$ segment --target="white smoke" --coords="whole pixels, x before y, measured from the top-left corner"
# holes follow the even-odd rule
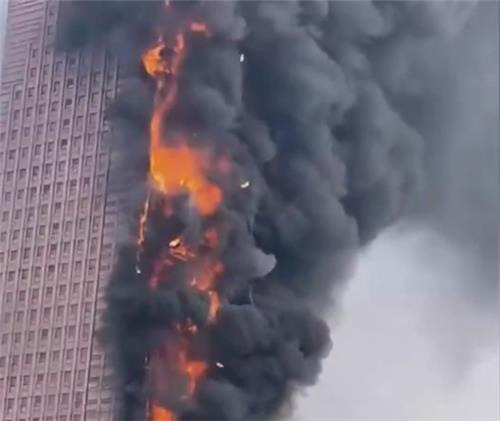
[[[341,313],[333,317],[334,350],[325,365],[319,385],[307,391],[306,396],[299,399],[295,421],[472,421],[493,421],[498,419],[498,328],[496,315],[484,309],[480,309],[463,299],[461,290],[457,288],[457,281],[475,282],[477,273],[472,262],[444,238],[430,231],[414,228],[403,229],[397,226],[383,235],[366,250],[361,259],[356,275],[349,284]]]

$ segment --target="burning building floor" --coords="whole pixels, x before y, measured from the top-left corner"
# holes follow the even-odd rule
[[[109,285],[103,338],[114,362],[121,421],[265,420],[278,413],[298,387],[313,384],[331,347],[329,329],[321,316],[334,288],[348,274],[356,250],[401,213],[419,187],[420,136],[393,110],[371,68],[368,44],[338,3],[315,1],[220,2],[216,1],[168,2],[117,1],[113,2],[69,2],[60,35],[63,48],[75,48],[94,42],[103,43],[118,56],[128,72],[119,97],[109,110],[116,138],[114,148],[121,164],[119,178],[133,172],[129,187],[131,224]],[[376,28],[365,28],[374,40],[385,35]],[[390,15],[392,5],[380,5],[378,13]]]

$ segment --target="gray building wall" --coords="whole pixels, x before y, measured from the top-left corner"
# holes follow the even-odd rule
[[[113,409],[107,364],[94,335],[103,306],[101,298],[113,263],[116,200],[106,194],[110,152],[109,133],[103,110],[117,90],[118,62],[103,51],[90,49],[66,54],[55,51],[53,46],[60,3],[43,0],[11,0],[8,5],[0,95],[0,419],[4,421],[79,421],[110,420]]]

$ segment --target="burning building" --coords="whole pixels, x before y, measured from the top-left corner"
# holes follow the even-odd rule
[[[331,345],[329,330],[321,315],[331,302],[331,292],[345,278],[357,249],[401,214],[419,188],[420,137],[392,108],[371,66],[370,55],[376,38],[383,39],[389,32],[380,22],[363,29],[342,3],[302,1],[225,2],[209,1],[134,1],[72,2],[61,4],[56,46],[61,57],[85,57],[86,51],[100,51],[102,47],[119,61],[118,95],[105,110],[113,131],[107,144],[112,150],[106,210],[117,209],[119,249],[104,300],[105,311],[98,331],[113,373],[117,407],[115,417],[121,421],[260,420],[279,414],[297,388],[314,383]],[[394,16],[393,5],[383,4],[366,12],[388,17]],[[102,114],[87,113],[88,126],[102,122]],[[103,237],[98,237],[96,254],[105,250]],[[89,77],[97,80],[104,75],[94,69]],[[61,130],[74,126],[63,117]],[[98,98],[107,90],[101,85]]]
[[[120,420],[263,420],[279,413],[296,388],[314,382],[331,345],[328,329],[321,315],[333,288],[348,272],[355,250],[400,214],[419,187],[419,137],[390,107],[383,90],[371,73],[363,40],[351,39],[348,26],[341,24],[342,4],[314,2],[165,2],[72,3],[59,37],[67,50],[104,42],[128,70],[119,97],[110,107],[116,156],[113,174],[127,183],[120,211],[131,221],[120,244],[120,253],[108,288],[102,336],[115,367]]]

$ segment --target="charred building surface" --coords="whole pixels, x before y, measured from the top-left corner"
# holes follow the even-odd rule
[[[390,57],[390,42],[397,37],[419,37],[434,31],[418,24],[419,5],[411,3],[358,3],[309,1],[245,2],[124,2],[68,2],[65,23],[59,29],[60,48],[71,49],[94,43],[105,43],[127,70],[118,100],[109,108],[114,130],[114,176],[128,185],[122,210],[130,220],[108,291],[105,327],[101,333],[115,366],[121,420],[262,420],[276,415],[297,387],[314,383],[331,345],[328,328],[320,314],[331,301],[331,291],[344,280],[357,250],[410,207],[420,190],[422,139],[393,106],[374,68],[379,56]]]

